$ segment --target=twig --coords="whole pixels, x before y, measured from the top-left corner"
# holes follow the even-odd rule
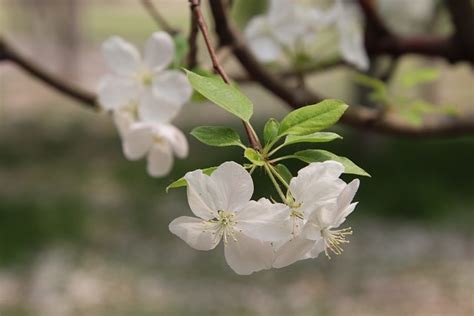
[[[142,5],[153,19],[159,28],[160,28],[168,33],[172,35],[175,35],[179,33],[179,31],[170,26],[170,25],[153,4],[151,0],[141,0]]]
[[[226,84],[230,85],[231,81],[230,79],[220,64],[218,59],[214,48],[211,41],[207,25],[202,14],[200,7],[200,0],[189,0],[191,10],[196,17],[196,21],[202,34],[208,51],[212,62],[213,68],[221,77]],[[244,125],[249,141],[252,147],[258,150],[262,149],[259,139],[255,132],[248,122],[242,121]]]
[[[190,10],[190,16],[191,14],[190,23],[190,29],[189,33],[188,42],[189,50],[187,58],[187,65],[189,69],[192,69],[196,67],[198,63],[197,61],[198,47],[197,42],[197,38],[199,30],[198,19],[197,15],[194,10]]]
[[[0,54],[3,58],[3,60],[8,60],[14,63],[30,74],[34,77],[63,94],[72,98],[91,108],[98,108],[98,105],[96,95],[62,79],[48,71],[21,54],[2,38],[0,38]]]

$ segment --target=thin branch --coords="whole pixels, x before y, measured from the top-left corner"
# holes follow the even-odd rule
[[[74,99],[91,108],[98,108],[98,105],[96,95],[62,79],[55,75],[21,54],[2,38],[0,38],[0,56],[2,56],[1,60],[8,60],[14,63],[21,68],[50,87],[61,93]]]
[[[212,62],[213,68],[215,72],[219,74],[225,83],[230,85],[231,81],[230,79],[220,64],[218,59],[214,48],[212,44],[207,25],[204,19],[200,6],[200,0],[189,0],[190,8],[193,12],[196,17],[197,23],[202,34],[207,48]],[[258,137],[248,122],[242,121],[244,125],[249,141],[252,147],[256,149],[261,150],[262,148]]]
[[[199,30],[198,19],[197,15],[194,10],[190,10],[190,16],[191,14],[190,23],[190,29],[189,33],[188,40],[189,51],[187,57],[187,65],[189,69],[193,69],[194,68],[198,65],[197,58],[198,51],[197,38]]]
[[[296,108],[309,104],[314,104],[325,98],[306,89],[300,89],[296,90],[286,85],[277,78],[258,62],[241,38],[240,34],[230,25],[226,6],[222,0],[210,0],[212,14],[213,16],[217,34],[222,45],[233,45],[234,49],[234,54],[246,71],[265,88],[284,101],[291,107]],[[351,106],[341,119],[342,123],[355,128],[396,135],[417,136],[445,136],[465,134],[470,134],[474,133],[474,118],[466,118],[465,120],[453,119],[445,119],[430,123],[417,127],[411,125],[402,120],[389,116],[380,117],[380,111],[359,106]]]
[[[145,9],[149,14],[155,22],[159,28],[160,28],[166,32],[174,36],[175,35],[179,33],[179,31],[171,26],[166,20],[160,13],[157,8],[153,5],[152,0],[141,0],[141,3]]]

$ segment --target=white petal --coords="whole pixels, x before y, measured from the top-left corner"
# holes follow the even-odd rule
[[[361,70],[367,70],[369,66],[369,60],[365,50],[362,23],[362,18],[358,7],[350,4],[343,5],[341,1],[340,9],[341,14],[339,17],[337,24],[340,36],[340,50],[345,60],[354,65]]]
[[[302,238],[294,238],[286,243],[278,249],[275,255],[275,259],[272,267],[281,268],[289,265],[297,261],[309,258],[306,254],[310,251],[314,244],[314,241]]]
[[[155,128],[156,133],[161,137],[165,139],[172,147],[175,153],[179,158],[183,158],[187,157],[189,148],[188,147],[188,143],[186,138],[182,131],[170,124],[161,124]]]
[[[308,254],[309,258],[314,258],[318,257],[320,253],[324,251],[326,249],[326,245],[324,239],[320,238],[322,239],[317,240],[312,248],[309,252]]]
[[[140,54],[134,46],[128,42],[117,36],[113,36],[106,40],[102,45],[102,52],[108,66],[115,72],[120,75],[131,76],[138,71],[141,65],[140,58]]]
[[[292,228],[289,216],[291,210],[285,205],[280,203],[272,204],[269,200],[264,201],[260,200],[258,202],[254,201],[250,201],[244,208],[237,213],[235,219],[237,223],[235,227],[244,234],[253,238],[265,241],[275,241],[288,239],[290,236]]]
[[[347,217],[348,216],[354,211],[358,203],[359,202],[356,202],[351,204],[341,211],[340,210],[339,214],[334,221],[333,226],[335,228],[339,227],[342,223],[344,223]]]
[[[230,211],[237,212],[250,201],[254,188],[252,179],[249,173],[240,165],[232,161],[221,164],[212,174],[211,177],[222,191],[226,199],[226,204],[223,205],[225,211]]]
[[[248,43],[250,49],[254,54],[259,61],[266,63],[274,61],[278,59],[282,52],[280,46],[271,38],[269,27],[267,23],[267,19],[261,16],[257,16],[250,20],[245,30],[245,36]]]
[[[235,240],[232,238],[228,238],[228,242],[225,245],[225,257],[228,264],[237,274],[244,275],[248,275],[254,272],[271,268],[273,257],[273,250],[269,242],[263,242],[259,240],[253,239],[237,232],[235,235]]]
[[[216,226],[197,218],[193,217],[182,216],[175,219],[169,224],[169,228],[171,232],[183,240],[191,247],[198,250],[210,250],[216,247],[220,240],[217,236],[217,231]]]
[[[137,98],[138,94],[138,86],[135,81],[129,78],[109,75],[105,75],[101,80],[98,87],[98,93],[99,103],[107,110],[115,110],[121,107],[125,106],[132,101]]]
[[[171,100],[158,95],[151,90],[148,90],[143,92],[138,110],[138,112],[140,119],[146,122],[161,123],[169,123],[176,115],[180,109],[180,105],[175,102]]]
[[[226,198],[220,188],[210,176],[203,174],[202,170],[197,170],[187,173],[184,177],[187,183],[187,196],[189,205],[194,214],[199,217],[208,220],[217,216],[217,211],[225,209],[223,207],[226,203]]]
[[[301,234],[302,237],[311,240],[316,241],[322,238],[321,231],[321,227],[319,227],[316,223],[312,221],[308,221],[303,228]]]
[[[158,143],[154,142],[148,154],[147,159],[147,170],[149,175],[153,177],[161,177],[167,175],[171,170],[173,165],[174,159],[171,146],[166,142]]]
[[[135,120],[133,116],[130,112],[126,111],[119,110],[113,112],[113,117],[115,125],[118,131],[121,138],[124,138],[127,133],[129,132],[130,128],[135,121]]]
[[[175,49],[174,42],[172,38],[168,33],[164,32],[154,32],[148,40],[145,46],[144,57],[144,62],[147,67],[154,72],[162,70],[166,68],[173,61],[175,53]]]
[[[157,74],[154,79],[153,86],[154,92],[158,95],[170,100],[181,106],[190,100],[192,93],[192,88],[186,76],[182,72],[175,70],[167,70],[169,71],[164,71]]]
[[[292,178],[290,182],[290,190],[298,203],[302,203],[300,210],[307,216],[318,207],[337,198],[346,185],[344,181],[339,178],[344,169],[343,165],[334,161],[326,161],[321,163],[312,163],[299,171],[297,177]]]
[[[128,132],[124,135],[123,142],[123,151],[126,158],[130,160],[137,160],[145,156],[151,148],[153,140],[152,130],[149,125],[142,123],[133,123],[129,128]]]

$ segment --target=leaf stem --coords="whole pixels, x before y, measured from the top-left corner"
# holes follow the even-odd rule
[[[286,198],[280,187],[267,163],[266,165],[265,163],[264,167],[272,182],[281,199],[285,204],[286,202]]]
[[[285,186],[287,190],[289,189],[289,185],[286,181],[278,172],[273,166],[269,165],[269,168],[278,180]]]
[[[276,158],[272,160],[270,160],[270,163],[274,163],[284,160],[294,158],[294,156],[292,155],[286,155],[288,156],[283,156]]]

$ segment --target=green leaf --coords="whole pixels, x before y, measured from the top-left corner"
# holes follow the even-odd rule
[[[264,133],[263,131],[264,136],[264,140],[265,144],[267,144],[271,142],[278,136],[278,132],[280,123],[275,119],[274,118],[270,118],[266,123],[264,127]]]
[[[322,130],[331,126],[337,122],[348,107],[343,101],[328,99],[314,105],[309,105],[290,112],[281,122],[279,129],[279,135],[308,135]]]
[[[400,79],[400,81],[403,86],[408,88],[427,83],[432,82],[436,80],[440,77],[440,73],[438,69],[434,68],[422,68],[420,69],[416,69],[403,74]]]
[[[235,87],[228,85],[219,79],[202,76],[188,70],[186,70],[188,78],[193,88],[208,99],[227,111],[235,115],[245,121],[248,122],[253,113],[253,105],[249,98],[247,97]]]
[[[390,97],[387,86],[384,82],[376,78],[361,74],[357,74],[354,78],[355,82],[356,82],[360,85],[364,86],[373,90],[369,95],[369,98],[374,102],[380,102],[385,105],[390,104]]]
[[[308,149],[310,150],[306,150],[300,151],[295,153],[292,157],[299,159],[307,163],[317,162],[321,162],[329,160],[333,160],[339,162],[343,164],[345,168],[345,173],[371,177],[368,173],[346,157],[338,156],[328,151],[322,150]]]
[[[262,166],[265,164],[265,160],[263,158],[258,152],[251,148],[246,148],[245,152],[244,153],[244,157],[248,159],[253,164],[258,166]]]
[[[275,168],[275,169],[281,177],[285,180],[288,185],[293,176],[287,167],[283,164],[279,164],[273,167]]]
[[[224,147],[227,146],[243,146],[241,142],[240,137],[237,132],[232,129],[227,127],[215,126],[202,126],[194,128],[190,134],[203,143],[210,146]]]
[[[175,68],[178,68],[181,64],[184,58],[188,53],[189,50],[188,43],[187,39],[183,36],[178,34],[173,38],[175,46],[175,53],[174,60],[173,64]]]
[[[288,145],[298,143],[304,143],[302,142],[310,143],[329,142],[334,140],[337,139],[341,139],[343,138],[339,135],[335,133],[329,132],[317,132],[312,134],[300,136],[296,135],[288,135],[285,140],[283,144]]]
[[[167,185],[166,192],[170,191],[168,190],[187,186],[187,182],[186,181],[183,177],[175,181],[168,186]],[[207,168],[201,169],[203,173],[207,175],[211,175],[218,167],[211,167]]]

